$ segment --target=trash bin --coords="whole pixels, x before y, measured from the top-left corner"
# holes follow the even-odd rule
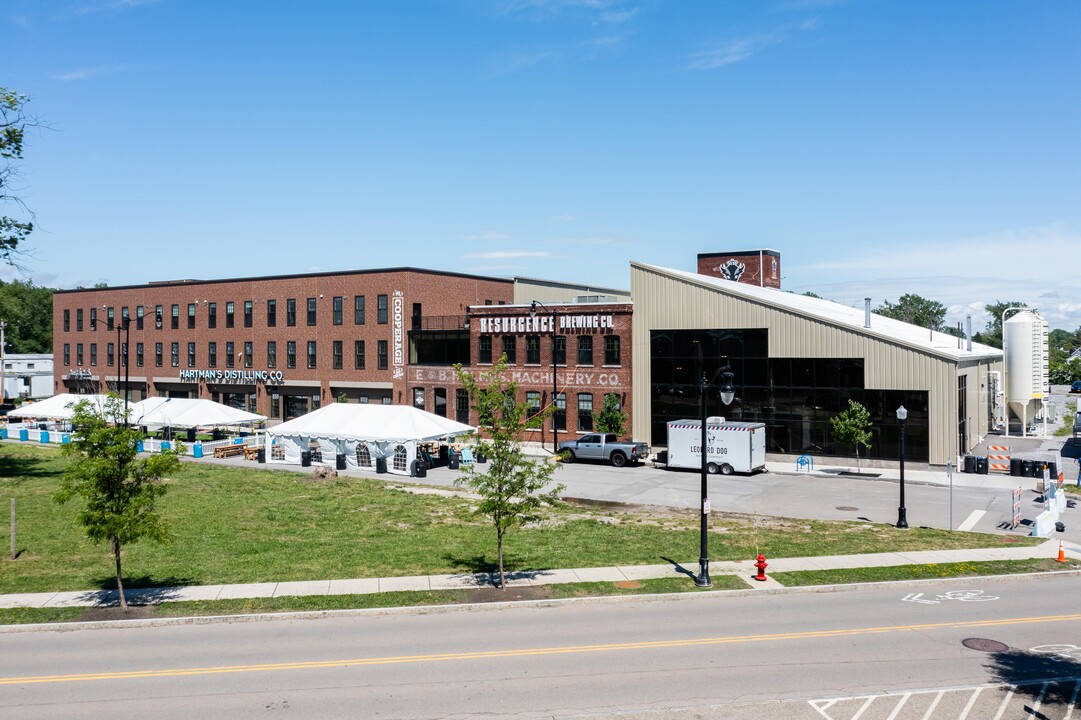
[[[7,439],[8,437],[8,432],[6,428],[0,428],[0,439]]]
[[[144,441],[142,440],[138,440],[136,445],[137,451],[138,452],[144,452]]]
[[[1049,473],[1049,478],[1054,481],[1058,482],[1058,470],[1056,462],[1048,462],[1047,465]]]
[[[338,453],[336,456],[336,470],[346,470],[346,455],[342,453]]]
[[[454,470],[459,469],[460,465],[460,457],[458,453],[452,450],[448,453],[448,461],[447,465],[449,469]]]
[[[989,468],[988,457],[977,457],[976,462],[976,470],[977,474],[981,474],[985,475],[988,474]]]
[[[188,442],[196,442],[196,428],[192,427],[191,428],[187,428],[186,435]]]
[[[261,464],[266,464],[266,451],[265,447],[259,447],[257,451],[257,462]]]
[[[418,478],[425,478],[427,473],[427,468],[426,463],[422,460],[418,460],[413,461],[414,469],[414,476]]]
[[[301,452],[301,467],[311,467],[311,450],[305,450]]]
[[[379,457],[376,460],[376,474],[383,474],[387,473],[387,463],[385,458]]]
[[[195,442],[193,445],[193,458],[199,458],[203,457],[203,448],[201,442]]]
[[[1010,463],[1010,476],[1014,477],[1018,477],[1022,476],[1023,468],[1023,461],[1019,458],[1011,458]]]
[[[224,434],[222,430],[218,428],[213,428],[211,432],[212,436],[212,439],[216,441],[224,438]]]
[[[171,448],[171,442],[169,441],[162,441],[161,444],[161,451],[164,452],[169,451]]]
[[[1043,477],[1044,461],[1033,461],[1032,477],[1042,479]]]
[[[453,454],[448,445],[440,445],[438,449],[438,466],[445,466],[449,465],[450,459],[450,455]]]
[[[475,460],[477,464],[485,464],[487,461],[486,456],[479,450],[476,454]]]
[[[1034,462],[1031,460],[1022,460],[1022,477],[1035,477],[1033,472],[1034,466]]]
[[[19,441],[28,441],[28,430],[24,428],[19,430]]]
[[[963,468],[962,472],[968,474],[974,474],[976,471],[976,456],[966,455],[963,460]]]
[[[49,431],[41,431],[39,441],[43,444],[47,444],[49,441]]]

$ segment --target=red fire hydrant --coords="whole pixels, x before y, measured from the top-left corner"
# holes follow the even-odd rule
[[[754,576],[754,579],[758,581],[764,581],[768,579],[765,574],[765,570],[768,565],[764,555],[760,553],[757,558],[757,560],[754,564],[754,567],[758,568],[758,574]]]

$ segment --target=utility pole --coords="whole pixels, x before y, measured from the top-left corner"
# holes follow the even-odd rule
[[[5,346],[6,344],[4,335],[6,324],[4,321],[0,321],[0,403],[6,402],[6,357]]]

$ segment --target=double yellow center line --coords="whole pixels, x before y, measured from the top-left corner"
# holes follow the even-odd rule
[[[206,675],[374,666],[410,663],[438,662],[567,654],[659,649],[789,640],[854,636],[912,631],[977,628],[1016,625],[1081,621],[1081,613],[1001,619],[873,627],[688,639],[683,639],[484,651],[394,656],[316,661],[128,671],[19,677],[0,677],[0,686],[50,683],[161,678]]]

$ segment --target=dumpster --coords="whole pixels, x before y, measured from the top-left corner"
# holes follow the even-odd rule
[[[346,470],[346,455],[343,453],[338,453],[336,456],[336,470]]]
[[[311,450],[306,450],[301,452],[301,463],[300,463],[302,467],[310,467],[312,461]]]

